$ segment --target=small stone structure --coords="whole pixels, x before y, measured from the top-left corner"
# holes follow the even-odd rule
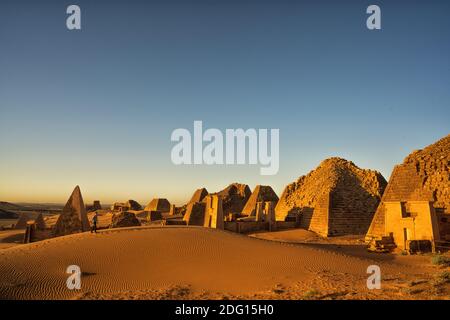
[[[141,224],[137,218],[136,217],[134,213],[124,211],[126,212],[120,212],[116,213],[112,216],[111,225],[110,227],[113,228],[127,227],[140,226]]]
[[[121,212],[131,210],[138,211],[142,210],[142,206],[136,201],[131,199],[126,202],[115,202],[111,207],[111,211],[117,211]]]
[[[90,227],[85,207],[79,186],[76,186],[74,190],[66,204],[55,225],[53,231],[53,236],[60,236],[75,233],[89,231]]]
[[[110,210],[112,211],[119,212],[126,211],[130,209],[128,204],[127,203],[119,202],[115,202],[111,205]]]
[[[204,227],[223,229],[224,227],[224,219],[222,202],[222,198],[217,195],[208,195],[206,198],[206,204],[204,216]]]
[[[86,205],[86,210],[87,212],[91,212],[99,210],[102,210],[102,207],[99,200],[94,200],[92,205]]]
[[[170,207],[169,215],[172,216],[176,214],[176,206],[173,204],[171,204]]]
[[[248,216],[256,216],[256,207],[258,202],[264,202],[269,201],[278,202],[279,198],[270,186],[257,185],[249,198],[242,211],[242,214]]]

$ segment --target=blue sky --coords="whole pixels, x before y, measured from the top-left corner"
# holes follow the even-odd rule
[[[64,202],[75,185],[80,185],[86,201],[98,199],[106,203],[132,198],[144,203],[159,195],[180,204],[189,198],[195,188],[203,186],[214,192],[235,181],[248,183],[252,189],[257,184],[271,184],[280,195],[284,186],[315,167],[326,157],[339,156],[351,160],[360,167],[379,170],[387,179],[393,167],[412,151],[430,144],[449,133],[450,113],[450,3],[446,1],[223,1],[48,1],[5,0],[0,3],[0,198],[7,201]],[[171,132],[178,127],[192,129],[194,120],[202,120],[205,128],[280,128],[280,170],[276,176],[260,176],[258,166],[174,166],[170,160]],[[78,3],[82,12],[82,31],[69,31],[66,27],[66,7]],[[366,7],[371,4],[379,4],[382,14],[382,30],[371,31],[366,28]]]

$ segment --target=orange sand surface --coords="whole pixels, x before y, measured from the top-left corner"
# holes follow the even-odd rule
[[[363,258],[300,244],[290,244],[258,239],[215,229],[196,227],[169,226],[155,228],[143,227],[127,228],[101,231],[97,234],[84,233],[61,237],[0,250],[0,297],[10,299],[101,299],[218,298],[278,298],[283,299],[307,297],[312,288],[324,297],[331,294],[341,298],[379,298],[366,289],[367,267],[372,264],[380,265],[384,279],[398,282],[402,279],[414,279],[431,271],[431,267],[421,260],[415,261],[414,267],[405,267],[405,263],[395,259],[380,261],[368,258]],[[69,290],[66,286],[66,268],[70,265],[78,265],[83,273],[81,290]]]

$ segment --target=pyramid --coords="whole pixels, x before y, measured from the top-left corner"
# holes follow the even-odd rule
[[[242,215],[253,216],[256,214],[256,210],[257,202],[262,202],[271,201],[278,202],[279,198],[270,186],[257,185],[246,203],[242,211]]]
[[[27,223],[30,219],[31,220],[30,214],[26,212],[23,212],[19,217],[19,218],[16,224],[15,225],[15,229],[24,229],[27,227]]]
[[[244,184],[236,183],[232,183],[220,192],[216,193],[222,198],[223,212],[224,215],[228,215],[230,213],[240,213],[249,199],[251,195],[251,191],[248,185]]]
[[[195,191],[189,202],[189,203],[194,202],[201,202],[208,194],[208,192],[206,188],[200,188]]]
[[[130,210],[134,210],[137,211],[142,210],[142,206],[137,202],[138,201],[132,200],[131,199],[127,201],[126,204],[130,209]]]
[[[315,232],[323,236],[353,234],[366,234],[387,182],[382,175],[377,171],[360,168],[350,161],[335,157],[323,161],[317,168],[306,175],[300,177],[297,181],[286,186],[275,208],[276,220],[284,221],[300,213],[301,227]]]
[[[170,210],[170,203],[167,199],[163,198],[155,198],[145,207],[145,211],[150,211],[169,212]]]
[[[373,238],[380,238],[385,235],[385,224],[386,204],[390,202],[401,202],[426,201],[431,202],[436,213],[445,221],[450,217],[450,172],[449,168],[450,158],[450,135],[447,136],[421,150],[414,151],[404,159],[403,163],[395,166],[391,175],[390,179],[366,236],[366,240]],[[438,218],[441,236],[450,232],[447,226]]]
[[[75,233],[87,231],[91,228],[90,227],[86,212],[85,207],[79,186],[76,186],[65,206],[56,223],[53,231],[55,236],[60,236]]]
[[[44,230],[46,229],[46,225],[44,220],[43,217],[42,213],[41,212],[35,220],[36,228],[39,230]]]
[[[190,202],[187,206],[185,215],[184,215],[183,219],[186,223],[188,225],[202,226],[204,225],[205,217],[206,203],[202,202]]]

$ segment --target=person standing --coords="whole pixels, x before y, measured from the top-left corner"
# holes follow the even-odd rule
[[[93,223],[91,230],[91,234],[93,232],[97,233],[97,229],[98,215],[96,211],[92,221]]]

